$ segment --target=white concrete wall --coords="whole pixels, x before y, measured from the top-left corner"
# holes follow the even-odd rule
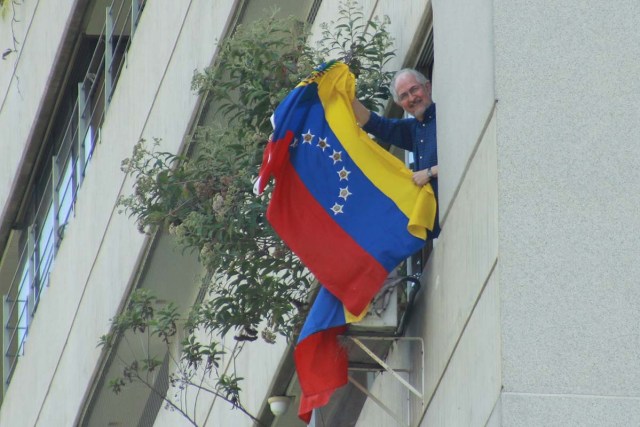
[[[499,313],[496,288],[498,287],[497,272],[498,268],[496,160],[495,153],[495,124],[492,119],[475,154],[460,189],[451,206],[450,212],[424,274],[427,287],[424,319],[427,396],[435,395],[426,418],[440,421],[426,425],[448,425],[439,414],[447,413],[438,403],[449,409],[454,408],[462,412],[467,412],[476,405],[481,404],[482,408],[468,424],[463,423],[458,425],[484,425],[497,398],[500,387],[500,365]],[[456,384],[458,388],[450,391],[451,385],[441,390],[444,384]],[[440,395],[452,397],[455,404]]]
[[[65,28],[73,10],[74,1],[39,0],[23,2],[16,6],[17,18],[22,21],[13,24],[15,31],[11,30],[12,11],[10,6],[5,17],[0,19],[0,52],[15,48],[12,39],[14,33],[18,42],[18,52],[14,52],[0,62],[0,153],[0,211],[1,216],[7,208],[7,201],[15,182],[32,128],[36,120],[50,76],[50,72],[62,43]]]
[[[496,271],[489,277],[485,288],[475,307],[446,369],[421,426],[485,426],[490,418],[500,393],[501,383],[500,313],[499,282],[498,275]]]
[[[470,2],[463,0],[433,0],[434,29],[434,49],[433,98],[437,105],[438,149],[438,159],[442,169],[439,181],[440,220],[446,216],[473,151],[477,146],[495,101],[494,86],[492,0],[481,0]]]
[[[640,197],[636,189],[640,181],[637,160],[640,156],[640,79],[640,33],[636,28],[640,15],[640,3],[633,0],[610,2],[569,0],[564,2],[495,0],[494,5],[499,183],[500,261],[503,326],[503,426],[640,425],[640,365],[637,360],[640,343],[639,305],[640,249],[636,237],[640,228]]]
[[[385,402],[390,402],[398,412],[410,410],[410,425],[445,426],[483,426],[488,422],[499,399],[501,386],[501,350],[498,245],[498,203],[495,112],[492,2],[488,0],[473,2],[435,0],[433,4],[434,34],[434,56],[433,95],[438,107],[438,141],[440,200],[442,233],[437,241],[422,278],[423,287],[406,336],[423,337],[425,344],[424,360],[413,360],[410,379],[415,387],[425,382],[425,402],[412,397],[409,405],[398,398],[396,381],[387,375],[379,377],[372,389]],[[369,399],[358,422],[360,426],[388,426],[392,420]],[[424,364],[424,378],[420,378],[420,364]],[[396,21],[397,28],[412,33]]]
[[[498,257],[497,189],[495,131],[495,121],[491,120],[482,140],[473,157],[459,192],[454,200],[445,226],[426,267],[422,281],[424,288],[421,292],[406,336],[423,337],[425,345],[424,359],[412,363],[411,381],[414,386],[421,384],[420,365],[424,365],[425,403],[411,399],[411,421],[413,426],[420,419],[427,426],[466,426],[485,425],[499,397],[501,384],[500,363],[500,329]],[[390,419],[371,400],[366,402],[358,426],[388,426]],[[399,413],[404,403],[397,399],[395,379],[382,375],[374,388],[384,402],[391,402]]]
[[[268,344],[260,339],[245,346],[235,360],[230,357],[235,346],[239,344],[230,333],[225,339],[224,344],[227,354],[221,359],[221,367],[223,372],[231,373],[235,371],[237,376],[244,378],[240,383],[242,390],[240,395],[243,407],[251,414],[257,417],[264,401],[269,397],[267,393],[282,357],[287,347],[285,338],[279,337],[276,344]],[[251,418],[221,398],[214,398],[211,394],[200,392],[197,405],[194,405],[197,392],[193,387],[186,391],[191,398],[188,410],[190,416],[194,416],[198,426],[204,427],[208,426],[215,427],[219,426],[250,427],[255,424]],[[153,427],[168,427],[187,426],[191,425],[180,413],[167,409],[163,404]],[[213,388],[213,381],[206,381],[205,386]],[[296,405],[292,404],[289,410],[297,411]],[[203,336],[203,340],[209,339]],[[194,415],[194,406],[196,410]]]
[[[102,130],[102,139],[87,170],[87,176],[79,193],[75,216],[69,223],[51,275],[50,285],[43,296],[29,334],[29,338],[0,411],[0,425],[15,426],[60,426],[73,425],[97,364],[100,352],[96,346],[98,337],[108,331],[109,319],[115,315],[130,282],[145,239],[136,230],[133,221],[125,215],[118,214],[115,204],[118,196],[127,190],[131,184],[120,171],[121,160],[130,155],[133,144],[141,138],[159,137],[163,139],[163,149],[174,151],[179,149],[195,108],[198,97],[189,89],[193,70],[202,68],[211,62],[216,38],[220,36],[230,12],[233,1],[219,1],[214,5],[204,0],[172,2],[170,9],[160,2],[147,2],[124,67]],[[58,2],[40,1],[43,5],[56,3],[46,18],[56,17],[64,7]],[[51,24],[40,23],[43,30],[54,31]],[[38,69],[47,70],[46,66],[39,65]],[[3,114],[0,120],[7,120]]]

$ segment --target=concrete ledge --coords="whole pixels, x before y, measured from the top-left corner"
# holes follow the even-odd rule
[[[502,427],[537,427],[541,426],[550,427],[581,427],[632,426],[640,425],[640,397],[628,397],[576,395],[502,393]]]
[[[500,318],[499,311],[500,299],[498,287],[498,273],[494,270],[476,307],[435,394],[429,406],[425,417],[421,425],[430,427],[471,426],[485,426],[490,418],[501,389],[501,367]]]
[[[409,332],[425,338],[425,372],[426,392],[429,397],[434,392],[474,306],[498,256],[497,201],[495,143],[494,121],[492,120],[465,176],[465,180],[452,204],[451,210],[423,275],[424,292],[415,311],[416,317]]]

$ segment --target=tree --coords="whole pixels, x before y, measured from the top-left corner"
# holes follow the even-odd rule
[[[122,170],[135,178],[135,193],[119,200],[123,210],[135,219],[141,232],[152,233],[159,229],[169,231],[185,250],[197,251],[205,272],[202,283],[207,295],[192,307],[186,319],[182,319],[176,307],[170,304],[159,310],[155,308],[154,297],[145,290],[134,291],[127,309],[113,320],[111,332],[101,338],[101,345],[108,347],[131,333],[144,333],[150,339],[161,339],[170,353],[180,325],[184,325],[185,337],[179,345],[180,356],[172,359],[177,368],[171,382],[179,388],[189,385],[200,387],[202,375],[215,378],[214,386],[205,390],[221,397],[250,416],[240,402],[240,378],[234,373],[219,373],[218,361],[223,351],[218,340],[230,332],[242,344],[261,338],[272,343],[278,334],[290,339],[295,336],[307,311],[313,278],[297,258],[278,238],[264,218],[270,189],[258,198],[251,191],[271,129],[269,116],[291,88],[312,71],[313,66],[330,59],[342,58],[350,64],[358,79],[358,97],[371,108],[379,108],[389,96],[387,88],[391,75],[384,67],[395,54],[391,51],[392,41],[387,30],[389,19],[366,21],[361,10],[349,1],[339,7],[338,21],[321,25],[322,37],[316,49],[307,45],[308,32],[304,25],[295,19],[278,19],[274,15],[246,26],[239,26],[231,37],[223,42],[215,65],[193,75],[192,88],[207,96],[209,110],[217,112],[210,125],[198,127],[190,150],[184,155],[156,151],[157,144],[141,141],[135,145],[133,155],[123,161]],[[123,359],[123,375],[110,381],[112,389],[117,392],[128,383],[135,381],[151,384],[148,379],[161,363],[156,354],[127,362]],[[196,424],[189,409],[171,402],[172,406]]]

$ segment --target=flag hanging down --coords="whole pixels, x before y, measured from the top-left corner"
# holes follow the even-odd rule
[[[348,359],[346,351],[340,345],[338,337],[345,332],[347,323],[358,322],[363,315],[357,318],[344,309],[343,304],[322,286],[307,317],[294,351],[294,358],[299,381],[302,391],[298,415],[304,422],[309,423],[313,409],[326,405],[334,391],[347,383],[348,365]]]
[[[390,272],[405,258],[423,247],[427,229],[432,229],[436,210],[436,202],[431,186],[418,187],[412,181],[412,173],[401,161],[374,142],[357,126],[351,103],[355,93],[355,80],[345,63],[333,62],[321,67],[289,93],[274,113],[274,135],[265,150],[263,163],[259,176],[258,191],[262,190],[271,176],[275,177],[276,183],[267,212],[267,218],[277,233],[323,285],[342,302],[349,312],[359,315],[375,295]]]
[[[363,316],[366,308],[389,274],[400,262],[423,246],[427,230],[433,228],[437,204],[431,186],[417,187],[412,182],[412,173],[404,164],[373,141],[358,126],[350,103],[355,94],[355,79],[345,64],[334,62],[321,67],[292,91],[274,112],[274,134],[265,151],[257,186],[260,193],[273,175],[276,182],[266,217],[283,240],[323,285],[306,320],[295,350],[295,361],[302,392],[299,416],[308,423],[312,410],[326,404],[334,390],[347,383],[347,357],[337,338],[354,318],[353,313]]]

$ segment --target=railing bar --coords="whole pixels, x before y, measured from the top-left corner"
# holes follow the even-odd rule
[[[42,234],[39,235],[37,240],[36,241],[36,247],[39,248],[45,249],[50,246],[49,245],[51,241],[51,238],[55,230],[53,230],[53,224],[51,228],[51,229],[47,234],[46,236]],[[46,240],[43,240],[44,237],[46,237]],[[43,246],[40,246],[42,242]],[[44,252],[44,249],[43,251],[40,252]]]
[[[8,315],[10,316],[14,314],[13,311],[14,307],[17,305],[16,303],[28,303],[28,297],[26,300],[22,300],[18,299],[15,303],[11,305]],[[20,295],[21,292],[24,287],[25,281],[20,281],[21,284],[17,290],[17,295]],[[32,284],[28,281],[29,283],[30,286]]]
[[[349,337],[351,340],[381,366],[389,373],[393,376],[410,391],[415,395],[421,399],[423,398],[422,394],[419,391],[400,376],[387,364],[367,347],[357,338],[350,336]]]
[[[94,117],[94,115],[98,107],[98,102],[94,102],[92,107],[91,114],[89,118],[89,123],[91,123]],[[98,99],[104,94],[105,86],[103,83],[100,87],[100,91],[97,94],[96,99]],[[101,125],[104,118],[105,109],[103,109],[103,111],[102,116],[98,122]]]
[[[12,289],[13,291],[14,284],[16,284],[20,282],[16,282],[16,278],[21,276],[22,270],[23,269],[18,268],[15,272],[11,282],[11,284],[7,292],[10,296]],[[17,265],[24,265],[23,262],[25,259],[26,252],[28,252],[28,247],[26,244],[23,248],[19,259]]]
[[[28,332],[28,326],[26,327],[22,327],[14,328],[11,333],[9,337],[9,341],[10,343],[14,342],[14,338],[18,332],[18,331],[23,330],[25,331],[23,336],[21,340],[15,342],[18,342],[18,354],[24,339],[25,339]],[[24,308],[28,308],[28,304],[23,305],[23,309],[18,317],[17,322],[18,326],[19,325],[23,317],[24,312]]]
[[[7,330],[28,330],[28,328],[27,327],[23,327],[15,325],[12,325],[10,328],[8,324],[5,329]]]
[[[114,21],[114,33],[118,32],[115,30],[120,30],[118,37],[118,40],[113,48],[114,52],[117,52],[120,47],[121,42],[124,40],[123,33],[127,26],[127,20],[130,16],[131,9],[127,7],[127,13],[125,17],[121,28],[116,27],[120,18],[120,12],[124,4],[124,0],[120,6],[120,10],[118,11],[118,15]],[[113,71],[113,65],[115,61],[111,61],[111,64],[109,64],[109,68]],[[131,39],[131,35],[130,34],[126,42],[128,45]],[[124,62],[124,58],[118,65],[119,69]],[[118,80],[119,73],[113,79],[114,82]],[[123,52],[123,56],[128,50],[128,46]]]
[[[134,19],[133,3],[122,13],[125,4],[125,0],[119,6],[110,32],[105,19],[81,85],[86,85],[87,79],[90,83],[86,99],[94,101],[85,103],[81,112],[78,99],[74,102],[70,117],[60,138],[62,144],[57,154],[60,161],[56,166],[63,172],[56,183],[49,173],[43,183],[44,195],[37,203],[34,217],[39,220],[22,233],[32,233],[32,227],[42,228],[37,236],[30,235],[30,243],[21,248],[16,270],[13,275],[7,296],[16,294],[17,298],[6,298],[8,316],[18,323],[5,323],[5,330],[10,331],[8,338],[13,348],[17,347],[17,353],[5,353],[5,357],[12,359],[6,381],[7,385],[11,381],[18,359],[23,353],[30,325],[28,320],[37,307],[44,289],[49,283],[50,272],[55,260],[55,252],[54,243],[58,230],[53,227],[44,228],[51,214],[62,224],[66,224],[72,213],[81,181],[64,180],[69,168],[72,174],[84,173],[97,145],[101,127],[104,122],[108,105],[99,110],[97,100],[102,96],[110,96],[106,90],[106,82],[109,77],[105,70],[106,52],[110,47],[115,52],[122,48],[121,60],[109,63],[110,74],[116,63],[117,71],[111,77],[112,91],[123,70],[134,30],[132,25],[129,36],[125,35],[127,28],[127,20]],[[81,164],[75,154],[74,144],[82,145],[89,152],[82,155],[87,161]],[[79,113],[83,117],[90,111],[87,128],[81,133],[78,124]],[[53,202],[55,194],[61,202],[56,212]],[[107,40],[109,33],[111,38],[118,37],[116,44],[109,44]],[[88,133],[92,132],[89,146],[85,146]],[[112,1],[111,10],[116,4]]]
[[[42,211],[49,208],[48,204],[45,204],[46,200],[44,198],[38,206],[34,215],[35,218],[43,217],[42,218],[46,217],[46,215],[41,215]],[[48,177],[45,186],[45,190],[50,188],[51,186],[51,191],[53,191],[52,185],[51,174],[48,174]]]
[[[106,109],[102,109],[100,116],[97,121],[98,124],[96,125],[95,130],[97,137],[98,131],[102,124],[106,113]],[[90,126],[91,128],[91,123],[98,108],[99,103],[95,102],[92,109],[91,115],[89,119]],[[88,152],[86,156],[88,159],[92,157],[96,147],[96,141],[92,141],[89,153]],[[99,99],[105,92],[105,83],[100,86],[100,91],[97,95],[96,99]],[[86,162],[84,166],[83,174],[85,173],[88,166],[88,162]]]
[[[95,73],[92,73],[93,58],[88,68],[84,78],[83,82],[87,80],[87,76],[91,73],[95,76],[93,80],[89,89],[87,98],[90,99],[93,92],[98,85],[100,77],[104,72],[105,51],[107,47],[104,38],[104,33],[106,26],[106,22],[103,28],[103,32],[100,36],[99,41],[94,50],[94,56],[96,56],[96,53],[101,50],[102,52],[100,56],[99,55],[100,61],[96,68]],[[84,116],[87,106],[91,103],[87,103],[81,113]],[[104,86],[104,81],[99,85],[101,88],[101,91]],[[76,105],[79,103],[76,99]],[[104,47],[102,46],[104,43]]]
[[[59,205],[62,206],[64,201],[65,201],[68,194],[69,194],[69,190],[71,190],[71,201],[72,205],[75,199],[73,196],[73,191],[80,187],[75,187],[72,179],[69,179],[66,185],[62,188],[58,189],[58,190],[60,197],[60,201]],[[75,170],[75,162],[71,164],[73,165],[72,170]],[[56,215],[60,213],[60,209],[59,207],[58,212],[55,212]],[[60,190],[65,190],[61,193],[60,194]]]
[[[104,51],[105,47],[103,47],[105,35],[106,21],[100,35],[98,36],[96,46],[92,54],[92,57],[87,67],[87,71],[83,77],[83,82],[87,80],[89,76],[89,73],[93,73],[95,68],[95,74],[97,75],[104,60]],[[98,62],[97,67],[95,64],[96,60]],[[93,86],[93,83],[90,88],[90,90]]]
[[[390,416],[394,419],[398,425],[409,427],[409,424],[404,424],[401,420],[402,418],[392,410],[383,402],[375,396],[367,389],[354,378],[352,376],[348,376],[348,381],[367,396]]]
[[[41,264],[44,268],[39,271],[41,274],[41,278],[40,282],[44,282],[44,277],[49,275],[51,267],[53,263],[53,256],[48,256],[50,257],[45,258],[43,262]],[[44,287],[41,284],[40,288]]]
[[[120,15],[122,11],[126,0],[124,0],[120,2],[120,6],[116,15],[113,22],[114,22],[114,29],[115,29],[120,18]],[[114,6],[115,2],[114,0],[109,8],[113,9],[113,4]]]
[[[98,83],[100,79],[100,77],[104,72],[104,52],[100,57],[101,59],[97,69],[95,73],[93,73],[95,76],[89,89],[87,98],[90,98],[94,90],[98,87]],[[82,112],[83,116],[87,107],[90,103],[86,103]],[[85,82],[88,75],[92,68],[89,68],[85,76]],[[104,80],[99,86],[104,87]],[[100,43],[103,43],[102,38]],[[99,43],[98,47],[101,45]],[[97,52],[97,47],[96,50]]]
[[[82,135],[83,142],[88,132],[92,127],[97,128],[101,126],[104,118],[104,109],[102,116],[98,119],[96,127],[93,124],[93,120],[99,104],[97,101],[92,103],[87,103],[86,108],[91,104],[93,104],[91,107],[90,114],[87,120],[88,125],[84,135]],[[104,92],[104,85],[101,85],[100,90],[95,98],[96,100],[100,98]]]
[[[100,41],[104,40],[106,32],[106,19],[102,26],[101,32],[98,36],[98,43],[92,55],[92,57],[90,61],[88,69],[90,70],[92,65],[95,58],[102,56],[101,61],[104,60],[104,54],[98,56],[96,53],[98,49],[97,49],[100,45]],[[86,78],[86,73],[85,76]]]
[[[15,301],[23,302],[27,300],[15,300],[7,298],[6,297],[5,302],[17,302]]]
[[[68,157],[68,153],[66,153],[62,150],[67,150],[67,140],[69,145],[68,151],[71,152],[71,147],[73,144],[73,139],[75,135],[72,132],[70,135],[70,129],[74,128],[74,118],[78,113],[78,105],[77,100],[74,104],[71,114],[71,118],[67,124],[66,128],[64,133],[60,139],[63,142],[61,148],[57,154],[60,158],[66,159]]]

